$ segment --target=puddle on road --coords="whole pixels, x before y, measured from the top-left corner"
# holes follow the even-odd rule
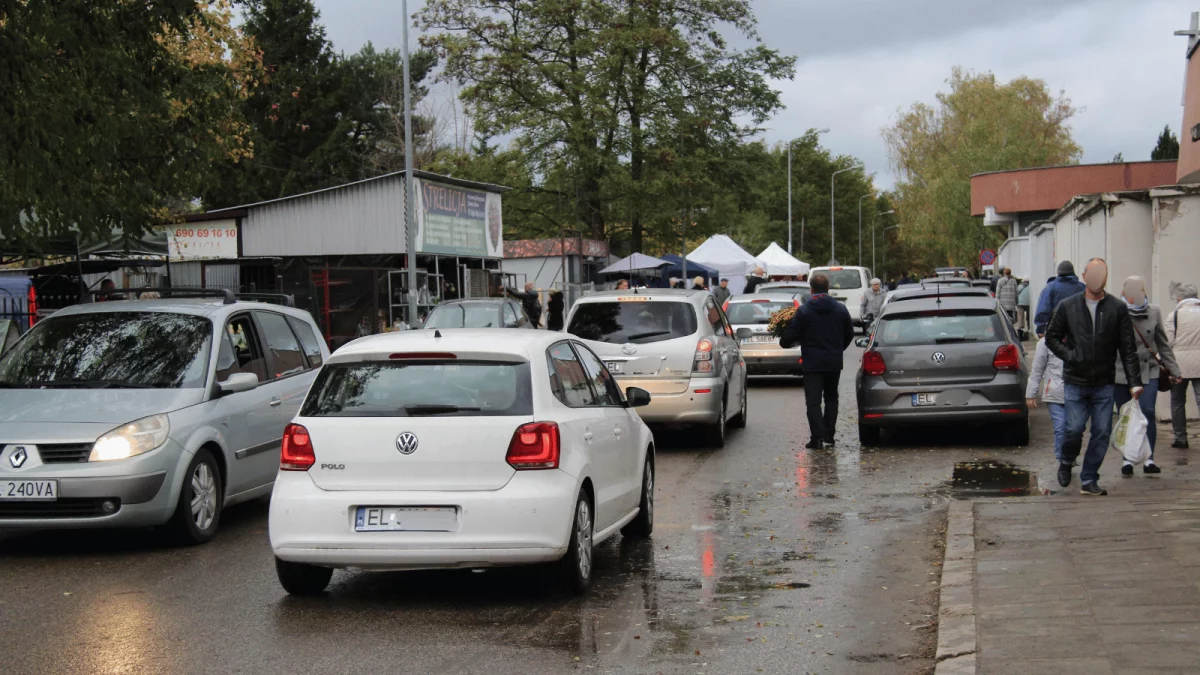
[[[950,486],[955,496],[966,498],[982,496],[1026,496],[1037,493],[1035,475],[1010,463],[991,459],[956,463],[951,477]]]

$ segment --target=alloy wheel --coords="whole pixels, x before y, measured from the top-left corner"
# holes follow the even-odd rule
[[[191,485],[192,497],[190,506],[193,520],[197,528],[202,531],[207,530],[212,524],[216,514],[216,507],[217,497],[215,488],[216,484],[212,469],[208,463],[202,462],[196,466],[191,478]]]
[[[589,505],[587,501],[581,499],[578,504],[576,517],[578,560],[579,572],[583,579],[589,579],[592,563],[592,536],[593,536]]]

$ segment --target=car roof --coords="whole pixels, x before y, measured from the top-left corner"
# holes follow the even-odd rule
[[[606,301],[611,301],[618,298],[635,296],[655,300],[688,300],[692,301],[701,300],[713,296],[709,291],[698,289],[672,289],[639,288],[635,289],[611,290],[589,293],[576,302],[576,305],[583,303]]]
[[[792,281],[787,281],[785,282],[770,282],[761,284],[755,289],[789,288],[798,287],[807,288],[811,288],[810,282]]]
[[[792,293],[772,293],[768,294],[762,293],[756,293],[752,294],[741,294],[733,296],[727,302],[734,303],[757,302],[779,302],[788,299],[802,296],[804,294]]]
[[[830,266],[812,267],[810,270],[810,274],[817,271],[832,270],[867,270],[868,268],[862,266],[840,265],[836,265],[834,266]]]
[[[163,299],[127,300],[87,303],[72,305],[56,311],[52,316],[98,313],[131,312],[155,312],[185,314],[208,317],[253,309],[271,311],[297,317],[310,318],[309,312],[276,304],[250,301],[243,301],[227,304],[220,298],[165,298]]]
[[[466,329],[432,329],[401,331],[378,334],[357,339],[342,346],[330,357],[330,362],[361,360],[361,356],[401,352],[433,352],[466,353],[474,355],[515,356],[526,360],[534,353],[563,340],[578,339],[568,334],[554,331],[517,330],[497,328],[470,328]]]
[[[946,310],[954,311],[989,310],[994,311],[997,307],[997,300],[989,296],[971,295],[953,295],[914,299],[899,303],[893,302],[886,305],[882,310],[881,318],[886,318],[892,315],[900,314],[921,313],[929,311]]]
[[[971,286],[971,280],[965,277],[934,277],[921,280],[920,284],[941,285],[950,285]]]
[[[498,304],[511,301],[516,302],[514,298],[494,297],[485,297],[481,298],[468,298],[444,300],[436,306],[458,304]]]
[[[915,298],[925,297],[973,296],[987,296],[991,294],[986,287],[955,285],[935,285],[941,288],[910,287],[900,288],[892,292],[892,301]]]

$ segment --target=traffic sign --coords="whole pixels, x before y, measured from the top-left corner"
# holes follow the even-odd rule
[[[996,255],[995,251],[989,249],[981,251],[979,258],[981,265],[991,265],[995,263],[996,259]]]

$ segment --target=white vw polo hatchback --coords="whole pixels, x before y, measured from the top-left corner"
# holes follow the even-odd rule
[[[328,585],[334,568],[385,570],[486,567],[556,561],[568,585],[581,592],[591,582],[593,546],[616,534],[646,538],[653,528],[654,446],[652,434],[633,409],[649,402],[649,393],[633,387],[622,393],[601,361],[582,341],[554,332],[481,329],[391,333],[356,340],[334,353],[315,381],[299,413],[285,431],[280,466],[270,505],[269,533],[281,585],[291,594],[318,594]]]

